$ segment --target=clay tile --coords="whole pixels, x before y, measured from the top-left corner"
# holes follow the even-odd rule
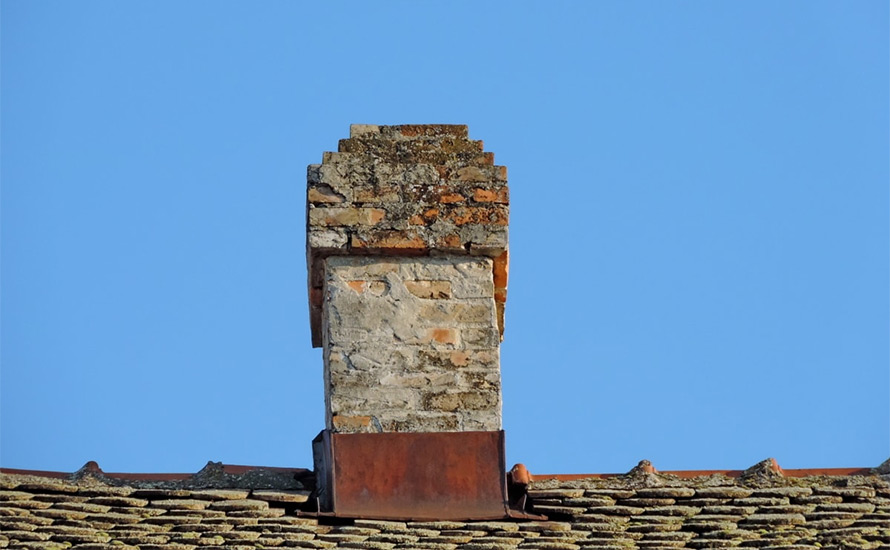
[[[528,485],[533,479],[533,477],[524,465],[518,462],[510,471],[511,481],[516,484],[521,485]]]

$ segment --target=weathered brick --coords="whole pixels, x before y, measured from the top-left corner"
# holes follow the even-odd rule
[[[354,291],[359,294],[367,292],[376,296],[379,296],[383,294],[387,291],[387,285],[385,281],[377,280],[353,280],[351,281],[347,281],[347,285]]]
[[[446,280],[445,281],[439,280],[435,281],[425,280],[416,280],[414,281],[406,281],[405,285],[409,292],[417,297],[429,299],[444,299],[451,298],[452,293],[451,282]]]
[[[474,325],[481,323],[489,324],[493,322],[494,311],[493,304],[489,301],[485,303],[458,303],[439,301],[439,302],[421,305],[419,311],[418,324],[445,324],[449,325],[468,324]]]
[[[445,212],[442,217],[459,226],[470,224],[476,224],[507,225],[508,221],[508,214],[505,207],[498,205],[480,207],[458,207]]]
[[[340,194],[336,192],[330,187],[326,185],[321,184],[307,188],[307,200],[311,203],[315,204],[322,203],[339,203],[344,202],[345,198]]]
[[[418,368],[447,369],[470,366],[490,369],[497,372],[497,366],[498,362],[497,353],[493,350],[458,350],[450,351],[428,350],[422,350],[417,353]]]
[[[457,178],[462,182],[479,183],[502,181],[506,181],[506,172],[505,167],[485,166],[468,166],[457,170]]]
[[[384,186],[369,186],[355,187],[353,190],[353,199],[355,203],[372,204],[396,203],[402,200],[399,187],[395,185],[386,185]]]
[[[424,406],[431,410],[452,411],[489,409],[497,406],[498,402],[497,392],[468,391],[468,392],[432,394],[424,397]]]
[[[367,208],[329,207],[327,208],[317,208],[309,210],[309,221],[310,225],[328,226],[371,226],[375,225],[385,218],[385,211],[378,208]]]
[[[453,125],[436,124],[432,125],[400,125],[392,127],[404,136],[420,136],[424,135],[428,136],[447,135],[464,138],[468,136],[468,126],[464,125]]]
[[[333,415],[332,419],[333,429],[337,431],[343,431],[352,433],[369,430],[371,426],[371,416],[359,416]]]
[[[372,134],[379,134],[381,128],[377,125],[359,124],[350,124],[350,137],[355,137]]]
[[[475,188],[473,192],[473,200],[476,202],[485,203],[489,203],[509,204],[509,194],[507,186],[488,189],[489,188]]]
[[[458,193],[445,193],[439,197],[439,202],[446,204],[461,202],[465,202],[465,197]]]
[[[493,281],[496,288],[506,288],[507,284],[509,268],[509,254],[507,250],[505,250],[494,259],[493,268]]]
[[[419,236],[415,233],[407,231],[385,231],[370,232],[355,234],[351,236],[350,244],[353,249],[384,250],[404,250],[408,249],[423,250],[427,248],[426,242]]]
[[[445,344],[456,345],[459,341],[459,330],[452,328],[433,328],[427,330],[426,342],[432,342],[440,344]]]
[[[435,243],[435,248],[439,249],[443,249],[451,251],[462,249],[463,243],[459,235],[452,234],[449,234],[438,237]]]
[[[344,231],[336,229],[328,229],[314,228],[308,232],[308,243],[311,248],[316,250],[323,249],[340,249],[347,245],[348,237]]]

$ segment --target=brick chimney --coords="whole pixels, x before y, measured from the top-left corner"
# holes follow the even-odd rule
[[[425,495],[410,486],[434,483],[417,472],[406,471],[402,479],[393,479],[389,467],[427,453],[422,469],[451,468],[457,459],[474,463],[478,476],[504,477],[499,346],[503,332],[507,277],[508,192],[505,167],[494,165],[493,154],[484,152],[482,142],[469,139],[466,125],[352,125],[349,138],[340,141],[338,152],[325,152],[322,164],[308,166],[307,235],[310,309],[313,346],[323,347],[326,429],[316,441],[317,470],[322,470],[323,507],[343,516],[343,499],[375,491],[360,479],[361,489],[339,483],[348,472],[382,467],[390,485],[403,485],[405,504],[415,515]],[[348,512],[354,515],[372,505],[376,517],[401,517],[397,514],[380,515],[380,510],[394,504],[373,499]],[[430,510],[429,516],[444,517],[442,510]],[[381,493],[392,493],[393,487],[379,487]],[[398,454],[403,446],[411,457]]]
[[[325,153],[323,164],[308,167],[308,231],[309,285],[313,343],[324,348],[326,428],[336,432],[436,432],[501,430],[499,344],[503,330],[503,310],[506,293],[508,196],[505,167],[493,165],[493,155],[483,151],[482,142],[468,139],[466,125],[380,126],[352,125],[349,139],[341,140],[338,153]]]

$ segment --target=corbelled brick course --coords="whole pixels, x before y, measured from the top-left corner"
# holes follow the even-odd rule
[[[493,165],[493,155],[483,151],[482,142],[469,140],[466,126],[436,125],[373,126],[352,125],[350,138],[340,142],[338,153],[324,153],[324,162],[308,168],[307,207],[307,244],[310,305],[314,345],[324,347],[327,429],[339,432],[401,432],[496,431],[502,428],[499,361],[508,268],[507,244],[508,196],[505,167]]]

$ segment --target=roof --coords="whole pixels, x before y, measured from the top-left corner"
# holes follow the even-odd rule
[[[549,519],[533,521],[404,522],[313,517],[311,491],[315,479],[307,469],[237,467],[211,463],[198,474],[105,474],[92,462],[74,474],[3,469],[0,475],[0,547],[41,549],[118,550],[135,547],[148,550],[197,550],[223,548],[316,548],[466,550],[556,550],[656,548],[721,548],[734,547],[811,549],[837,548],[890,549],[890,461],[872,470],[782,470],[770,459],[744,471],[658,473],[646,460],[624,475],[537,476],[528,480],[526,508]]]

